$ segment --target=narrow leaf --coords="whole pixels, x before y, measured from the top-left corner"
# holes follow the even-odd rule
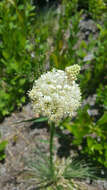
[[[41,117],[39,118],[34,118],[26,120],[19,121],[16,123],[28,122],[32,122],[37,123],[47,121],[49,119],[46,117]]]

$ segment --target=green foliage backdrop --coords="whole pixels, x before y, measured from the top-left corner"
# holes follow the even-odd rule
[[[33,81],[39,71],[38,65],[36,64],[35,57],[32,56],[32,54],[35,54],[35,44],[31,42],[35,40],[33,32],[33,27],[35,15],[34,11],[35,7],[32,6],[29,0],[27,1],[21,1],[21,4],[19,0],[12,1],[14,0],[7,0],[5,1],[0,2],[0,80],[0,119],[1,119],[6,115],[13,111],[15,107],[20,107],[23,102],[24,104],[26,99],[25,94],[30,87],[30,85]]]

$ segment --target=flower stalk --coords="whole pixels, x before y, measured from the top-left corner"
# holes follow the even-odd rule
[[[52,177],[54,178],[54,168],[53,155],[54,155],[53,150],[53,142],[55,130],[55,126],[54,123],[51,123],[50,128],[50,145],[49,149],[50,153],[50,169]]]

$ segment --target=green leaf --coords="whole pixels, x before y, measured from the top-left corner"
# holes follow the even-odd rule
[[[93,150],[94,141],[95,140],[90,137],[88,137],[87,140],[88,147],[92,150]]]
[[[8,141],[2,141],[0,144],[0,152],[2,152],[5,148],[8,143]]]
[[[4,160],[6,156],[4,153],[1,153],[0,157],[0,161]]]
[[[63,186],[61,185],[59,185],[55,188],[58,190],[63,190]]]
[[[104,147],[100,144],[95,144],[94,147],[95,150],[101,151],[103,148]]]
[[[20,10],[24,10],[24,5],[19,5],[18,8]]]
[[[23,78],[19,80],[20,85],[24,85],[26,81],[26,80],[27,79]]]
[[[40,143],[50,144],[49,143],[49,141],[48,140],[40,139],[40,141],[39,139]]]
[[[7,109],[3,109],[2,112],[3,116],[4,116],[10,113],[9,112]]]
[[[37,123],[41,122],[48,121],[48,118],[46,117],[42,117],[38,118],[34,118],[27,120],[18,121],[17,123],[28,122],[32,122]]]
[[[98,126],[99,125],[107,124],[107,110],[103,115],[97,122]]]
[[[21,99],[21,102],[24,103],[26,99],[24,95]]]
[[[8,55],[7,51],[3,50],[5,51],[2,51],[2,53],[5,59],[8,59],[9,57],[9,53]]]

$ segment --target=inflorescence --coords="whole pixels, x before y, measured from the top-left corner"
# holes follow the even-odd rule
[[[65,71],[54,69],[42,75],[41,76],[38,80],[36,80],[33,87],[31,91],[29,91],[29,96],[32,101],[32,104],[34,112],[40,115],[48,117],[48,119],[49,123],[54,122],[56,126],[58,126],[60,122],[64,119],[68,117],[72,118],[75,114],[76,110],[77,110],[81,103],[81,94],[80,89],[77,83],[75,82],[77,78],[78,73],[79,75],[80,68],[81,67],[76,64],[75,65],[68,67],[66,67]]]

